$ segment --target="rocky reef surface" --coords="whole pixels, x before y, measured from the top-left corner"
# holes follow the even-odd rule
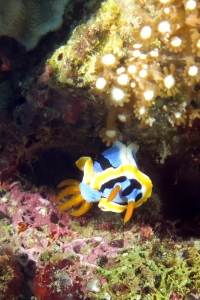
[[[5,20],[0,39],[0,242],[0,299],[11,300],[49,300],[53,299],[64,300],[94,299],[111,300],[119,299],[142,300],[189,300],[200,299],[200,277],[199,273],[200,255],[200,167],[200,119],[199,89],[200,85],[200,5],[198,0],[152,0],[58,1],[63,10],[50,6],[47,11],[57,13],[60,27],[47,30],[37,38],[38,45],[29,52],[25,34],[21,40],[21,23],[28,22],[31,8],[40,15],[41,7],[52,4],[51,1],[36,1],[32,0],[23,12],[20,23],[16,17],[15,30],[7,31],[12,11],[18,1],[8,1],[5,11],[0,0],[0,12]],[[95,204],[87,214],[80,217],[72,217],[65,211],[58,211],[55,198],[58,193],[57,185],[64,179],[82,180],[82,174],[73,163],[81,156],[95,157],[118,139],[124,143],[137,142],[140,148],[137,157],[140,170],[149,176],[153,184],[153,192],[150,198],[135,211],[130,221],[124,225],[123,214],[101,211]],[[18,14],[25,1],[18,2]]]

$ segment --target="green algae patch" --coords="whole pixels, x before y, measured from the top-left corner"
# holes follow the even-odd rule
[[[149,243],[134,246],[132,249],[123,249],[116,259],[108,266],[104,266],[104,268],[98,267],[98,273],[104,276],[107,282],[105,290],[113,299],[145,299],[165,300],[169,299],[170,293],[174,292],[182,296],[189,294],[193,290],[200,291],[200,275],[198,269],[199,269],[200,259],[199,251],[194,248],[187,248],[179,244],[174,244],[167,241],[161,243],[157,241],[155,244]]]
[[[54,84],[61,84],[61,86],[73,86],[81,88],[85,87],[89,87],[94,80],[94,67],[97,56],[107,53],[116,53],[119,58],[123,57],[126,52],[124,45],[123,36],[120,32],[120,28],[124,27],[126,23],[125,16],[121,16],[119,7],[113,0],[108,2],[104,2],[96,14],[91,15],[90,19],[86,22],[76,27],[67,43],[56,50],[48,62],[53,69],[53,78]]]

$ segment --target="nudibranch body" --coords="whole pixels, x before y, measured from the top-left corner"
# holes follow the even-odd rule
[[[57,187],[62,187],[67,186],[56,198],[56,202],[58,202],[63,198],[67,197],[67,200],[58,206],[58,210],[63,210],[68,209],[74,206],[78,206],[78,209],[71,210],[67,211],[70,215],[79,216],[87,212],[92,206],[94,202],[98,202],[99,208],[104,211],[110,211],[120,213],[126,211],[124,222],[128,222],[133,213],[134,208],[141,206],[151,195],[152,187],[152,183],[148,176],[139,171],[136,159],[136,153],[139,147],[134,142],[127,146],[117,140],[111,147],[100,154],[94,161],[89,157],[82,157],[76,162],[76,166],[83,171],[83,178],[82,183],[71,179],[63,180]]]

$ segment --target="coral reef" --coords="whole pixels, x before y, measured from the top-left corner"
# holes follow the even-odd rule
[[[60,86],[90,88],[90,93],[95,99],[95,104],[104,101],[109,110],[106,127],[101,130],[100,135],[108,146],[114,141],[118,139],[119,133],[116,124],[116,119],[126,124],[130,122],[130,113],[139,120],[141,126],[153,127],[159,124],[166,133],[169,123],[172,127],[181,126],[192,126],[193,120],[199,117],[199,105],[198,84],[200,80],[200,66],[198,61],[200,56],[199,45],[200,36],[199,29],[199,19],[200,11],[198,1],[143,1],[139,2],[133,1],[126,2],[122,0],[114,1],[110,0],[102,3],[100,9],[85,23],[76,28],[67,44],[57,49],[49,61],[53,69],[53,76],[52,81]],[[133,120],[131,124],[137,123]]]
[[[199,257],[200,248],[199,241],[189,238],[184,242],[184,236],[180,237],[180,227],[177,228],[176,223],[164,219],[160,214],[160,209],[157,195],[153,194],[149,205],[141,206],[133,221],[124,226],[123,221],[118,215],[114,215],[111,221],[109,213],[100,212],[96,208],[83,217],[74,220],[66,212],[58,212],[53,203],[54,195],[44,188],[37,189],[31,193],[24,191],[17,182],[7,191],[2,188],[0,206],[1,215],[0,222],[0,238],[1,242],[0,253],[1,265],[7,264],[0,272],[1,287],[0,296],[10,292],[10,284],[15,281],[15,287],[12,291],[13,299],[18,299],[20,294],[22,299],[30,299],[31,295],[41,300],[62,299],[78,299],[92,300],[97,299],[167,299],[185,299],[184,297],[200,299]],[[23,284],[27,284],[26,288],[21,289]]]
[[[37,44],[41,36],[45,35],[48,32],[57,29],[62,23],[62,17],[64,10],[65,5],[67,4],[68,0],[48,1],[44,0],[40,1],[34,0],[29,1],[13,0],[7,1],[0,1],[0,36],[8,36],[13,38],[26,47],[27,50],[33,49]]]

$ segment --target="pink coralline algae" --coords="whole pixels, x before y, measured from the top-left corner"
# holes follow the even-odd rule
[[[152,227],[148,226],[142,226],[140,229],[140,231],[143,237],[146,238],[150,239],[153,238],[153,231]]]
[[[26,192],[22,192],[16,184],[1,198],[0,205],[0,211],[12,220],[12,224],[13,228],[18,236],[18,240],[22,242],[25,248],[31,259],[36,259],[39,253],[45,249],[51,243],[52,239],[57,239],[63,234],[69,234],[71,233],[67,225],[64,227],[58,225],[58,220],[62,223],[69,224],[69,218],[67,214],[60,215],[57,211],[53,203],[54,196],[50,193],[46,192],[47,198],[43,198],[39,192],[32,193]],[[33,255],[37,254],[36,257]]]
[[[87,280],[87,275],[84,276],[84,270],[78,270],[76,265],[70,261],[66,259],[60,261],[56,264],[49,263],[43,268],[38,268],[35,279],[34,278],[34,283],[33,287],[35,296],[39,299],[44,300],[55,300],[53,299],[59,300],[74,299],[72,300],[87,299],[83,297],[86,296],[85,283],[84,279]],[[82,276],[78,275],[82,272],[83,272]],[[87,270],[85,267],[85,273]]]
[[[117,242],[108,243],[108,241],[104,238],[99,236],[95,237],[90,238],[81,239],[77,239],[69,243],[67,243],[63,244],[61,248],[64,253],[67,252],[71,251],[77,254],[80,259],[82,263],[86,263],[91,262],[89,263],[93,266],[97,266],[99,263],[99,259],[103,257],[107,260],[109,259],[116,258],[119,251],[123,246],[124,245]]]
[[[181,300],[182,298],[180,294],[173,292],[171,292],[169,300]]]
[[[117,234],[113,232],[113,238],[110,242],[101,234],[102,230],[89,233],[90,237],[85,237],[91,225],[91,216],[84,217],[78,219],[80,227],[82,223],[83,233],[75,230],[76,224],[70,216],[65,212],[58,212],[54,203],[54,195],[43,188],[37,191],[37,189],[33,192],[28,192],[20,190],[19,185],[15,182],[10,188],[1,198],[0,205],[0,211],[10,220],[12,228],[12,233],[9,237],[9,242],[14,250],[27,256],[29,260],[35,262],[37,269],[36,276],[34,277],[32,290],[37,299],[44,300],[48,300],[55,299],[62,300],[66,299],[66,295],[70,295],[68,299],[87,299],[88,292],[95,292],[100,291],[100,286],[106,282],[105,278],[95,276],[98,266],[116,258],[119,251],[123,246],[123,240],[116,240]],[[97,281],[93,282],[94,278]]]

